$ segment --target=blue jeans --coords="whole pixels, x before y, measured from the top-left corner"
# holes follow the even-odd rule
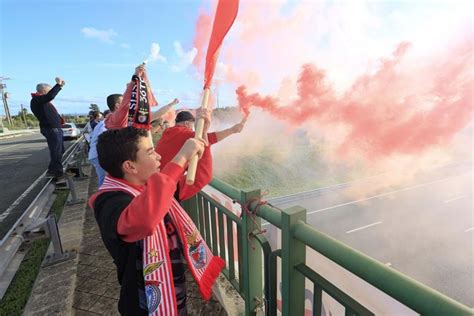
[[[40,128],[41,134],[46,138],[48,146],[50,153],[50,162],[48,167],[48,171],[59,174],[63,174],[62,156],[64,152],[63,136],[63,132],[61,128]]]
[[[104,181],[105,175],[105,170],[101,167],[99,163],[98,158],[94,158],[89,160],[94,167],[96,171],[96,173],[98,177],[98,187],[100,187]]]

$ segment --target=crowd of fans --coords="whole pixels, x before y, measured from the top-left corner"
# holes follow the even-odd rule
[[[89,120],[83,131],[89,149],[88,158],[98,176],[98,190],[90,199],[89,203],[95,214],[103,242],[114,260],[121,289],[118,310],[122,315],[186,315],[186,293],[185,270],[189,269],[204,299],[210,299],[212,286],[224,265],[222,258],[214,257],[191,220],[181,206],[181,202],[193,196],[212,180],[212,161],[211,146],[233,134],[241,132],[245,124],[245,119],[230,128],[214,132],[209,132],[212,120],[212,110],[200,109],[196,111],[182,110],[178,112],[173,122],[166,121],[163,116],[180,102],[176,99],[151,114],[149,128],[135,128],[132,119],[138,109],[130,106],[138,79],[149,87],[145,66],[139,65],[124,94],[110,94],[106,100],[108,110],[103,113],[93,111],[89,113]],[[61,158],[64,151],[61,117],[51,102],[65,85],[64,79],[56,78],[56,85],[38,84],[31,100],[31,110],[40,122],[40,129],[47,141],[51,159],[46,176],[59,180],[64,176]],[[186,172],[189,162],[197,154],[199,158],[194,184],[186,184]],[[195,137],[194,126],[197,119],[205,120],[203,137]],[[148,103],[153,106],[157,104],[149,88]]]

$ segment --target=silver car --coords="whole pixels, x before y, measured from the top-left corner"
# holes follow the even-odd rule
[[[77,139],[80,135],[80,131],[76,126],[74,123],[68,123],[70,122],[66,123],[61,126],[63,133],[63,138],[65,139],[69,138],[73,139]]]

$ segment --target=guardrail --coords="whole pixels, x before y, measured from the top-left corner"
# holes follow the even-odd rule
[[[61,241],[57,227],[56,219],[48,214],[53,201],[52,197],[55,189],[61,187],[61,182],[56,183],[50,178],[45,177],[46,170],[42,175],[35,180],[25,191],[2,215],[6,213],[5,218],[12,217],[10,229],[4,234],[0,241],[0,299],[3,297],[20,264],[25,253],[17,252],[24,241],[40,238],[50,237],[53,243],[54,252],[45,264],[51,264],[71,258],[75,254],[70,252],[64,252],[62,248]],[[73,168],[78,171],[79,178],[84,178],[82,167],[85,163],[85,141],[83,137],[79,137],[65,152],[62,159],[63,165],[66,171]],[[70,197],[67,203],[71,204],[84,202],[77,199],[74,184],[72,180],[73,175],[66,172],[66,182],[62,182],[62,188],[70,189]],[[34,197],[31,203],[25,202],[31,199],[32,195]]]
[[[344,307],[346,315],[373,315],[375,312],[331,282],[307,265],[306,258],[306,251],[308,247],[331,261],[333,265],[341,267],[402,304],[406,310],[415,313],[431,315],[473,315],[472,309],[422,284],[318,231],[306,223],[306,210],[298,206],[282,210],[267,204],[259,203],[260,190],[244,192],[215,178],[210,185],[243,207],[240,217],[217,199],[202,191],[195,197],[182,203],[194,221],[213,253],[226,261],[226,268],[222,271],[245,300],[246,315],[255,315],[262,310],[268,315],[276,315],[278,306],[277,297],[277,257],[281,257],[281,311],[283,315],[305,315],[305,282],[309,279],[313,284],[313,315],[321,315],[323,310],[322,293],[326,293]],[[261,219],[264,219],[281,230],[281,249],[272,250],[268,241],[261,231]]]

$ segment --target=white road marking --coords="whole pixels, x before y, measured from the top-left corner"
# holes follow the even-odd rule
[[[384,264],[387,266],[390,267],[393,265],[389,262]]]
[[[460,199],[467,197],[467,195],[463,195],[461,196],[455,197],[444,201],[444,203],[448,203],[459,200]]]
[[[373,226],[378,225],[382,223],[382,221],[379,221],[377,222],[363,226],[346,232],[346,234],[348,234],[358,231],[368,228]]]
[[[474,230],[474,227],[472,227],[467,229],[463,232],[467,232],[472,231]]]
[[[0,148],[0,151],[3,150],[17,146],[22,145],[20,144],[14,144],[16,145],[5,146],[7,147]]]
[[[27,155],[23,155],[9,156],[5,156],[5,157],[0,155],[1,160],[3,161],[12,160],[16,160],[28,158],[32,156],[31,154]]]
[[[385,193],[380,194],[370,197],[344,203],[335,205],[328,207],[309,212],[306,214],[309,215],[315,213],[317,213],[336,208],[365,201],[381,197],[390,195],[396,193],[406,191],[417,188],[425,186],[450,180],[456,178],[465,176],[471,173],[472,172],[469,172],[464,174],[450,177],[425,183],[420,184],[397,190]]]

